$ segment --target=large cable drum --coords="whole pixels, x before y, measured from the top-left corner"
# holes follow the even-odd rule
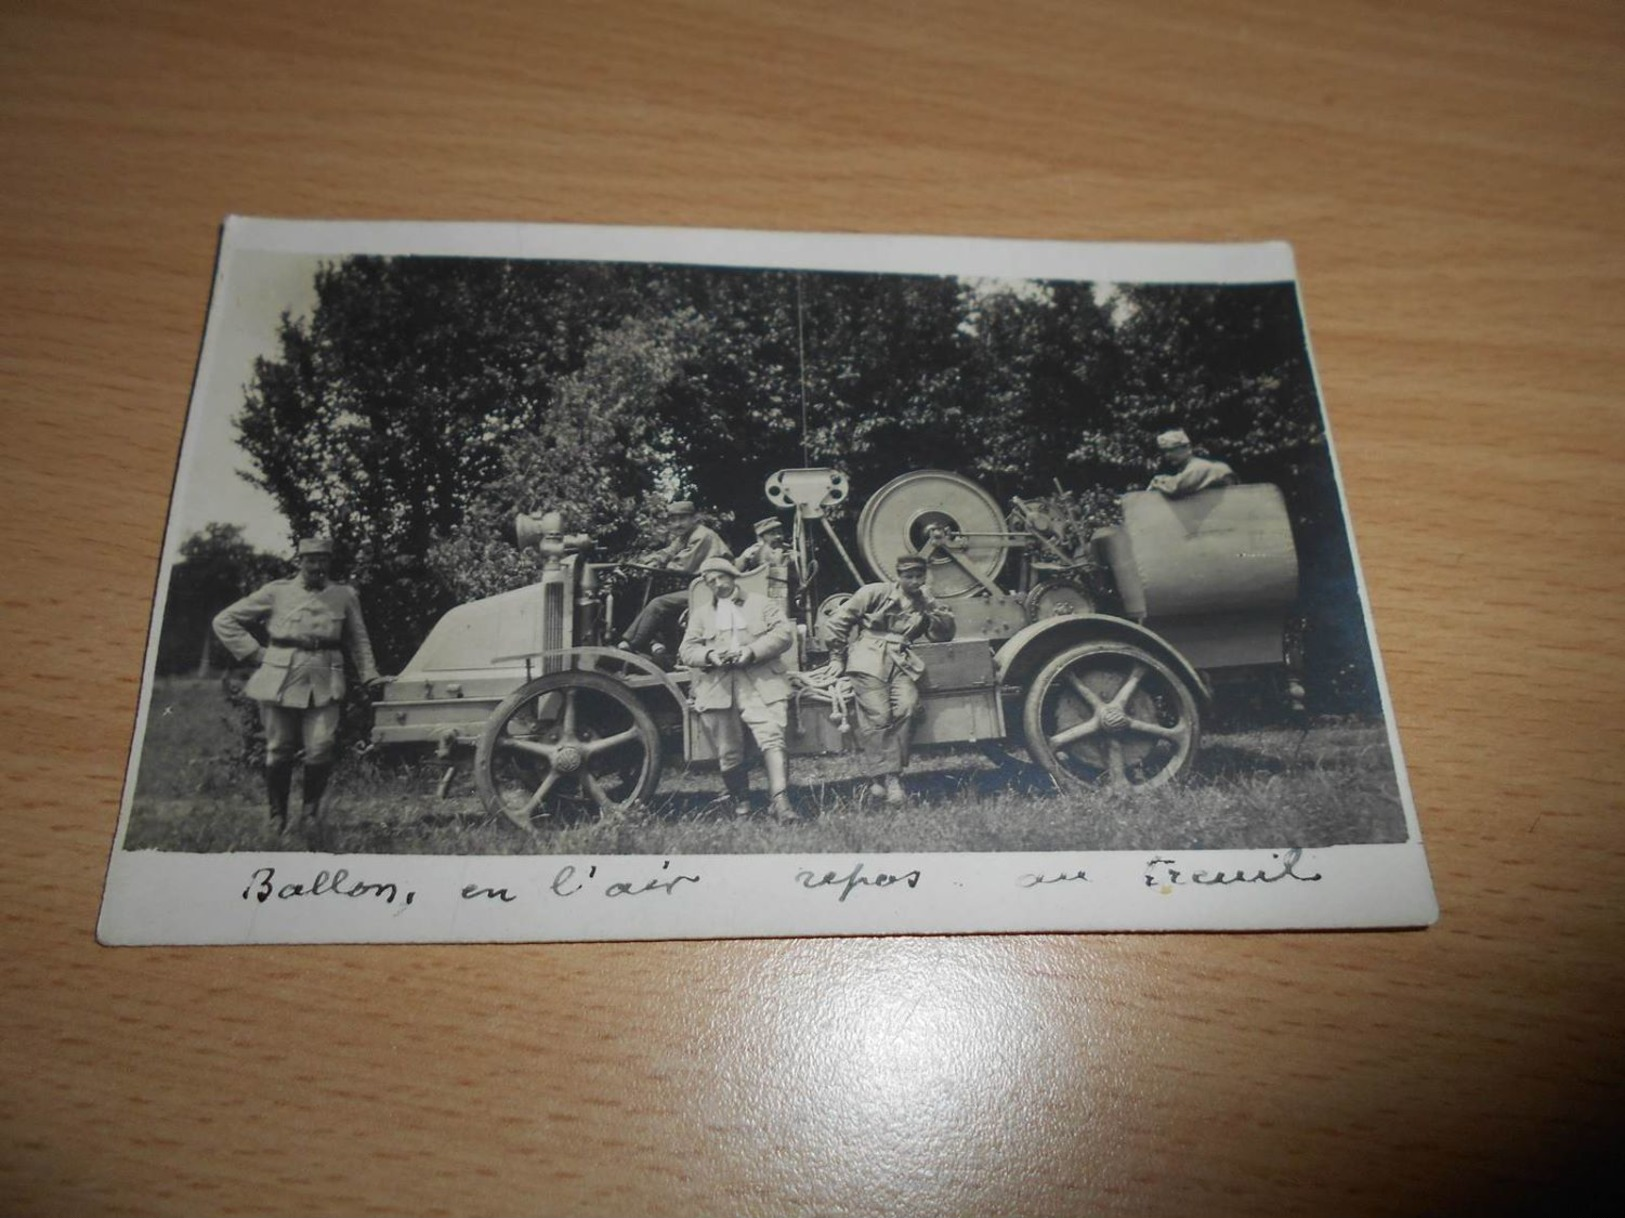
[[[858,524],[857,538],[860,551],[870,568],[882,579],[895,579],[897,559],[907,553],[918,552],[928,544],[932,529],[945,528],[959,558],[973,571],[993,582],[1004,565],[1007,553],[1005,519],[993,497],[971,480],[947,471],[921,470],[902,475],[883,486],[865,505]],[[983,585],[958,563],[944,554],[933,555],[928,586],[939,597],[962,597],[983,589]]]

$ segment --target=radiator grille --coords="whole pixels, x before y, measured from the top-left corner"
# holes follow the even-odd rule
[[[563,581],[552,581],[545,584],[543,590],[543,649],[550,652],[558,651],[565,646],[565,615],[569,610]],[[551,654],[543,662],[543,672],[550,673],[560,671],[565,667],[563,657]]]

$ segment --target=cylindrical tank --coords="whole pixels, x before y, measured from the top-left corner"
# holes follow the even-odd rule
[[[1176,500],[1154,491],[1132,492],[1123,497],[1123,526],[1099,532],[1095,542],[1100,558],[1109,565],[1128,617],[1154,621],[1185,617],[1288,608],[1297,598],[1298,567],[1288,512],[1280,490],[1273,485],[1259,484],[1214,489]]]

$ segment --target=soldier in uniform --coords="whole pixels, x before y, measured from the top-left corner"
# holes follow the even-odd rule
[[[1189,438],[1183,430],[1175,429],[1159,434],[1157,443],[1166,472],[1153,477],[1147,489],[1159,492],[1170,498],[1181,498],[1211,487],[1233,485],[1237,480],[1232,468],[1223,462],[1195,456]]]
[[[743,729],[748,728],[762,753],[768,778],[772,812],[781,819],[796,819],[787,795],[788,775],[785,735],[790,688],[784,656],[794,645],[794,632],[780,606],[770,598],[738,588],[739,569],[726,558],[710,558],[701,567],[701,575],[711,595],[697,596],[679,652],[680,659],[693,673],[691,697],[704,729],[716,750],[725,787],[737,815],[749,813],[749,779],[744,766]]]
[[[222,610],[212,622],[216,635],[235,658],[259,665],[243,691],[259,704],[266,735],[266,780],[273,826],[284,833],[288,828],[288,808],[296,753],[303,748],[303,812],[305,820],[316,820],[331,769],[345,685],[344,658],[347,653],[361,681],[371,686],[382,680],[377,671],[358,596],[351,586],[330,582],[332,541],[315,537],[298,543],[299,575],[270,583]],[[262,627],[268,639],[263,647],[249,631],[250,626]]]
[[[741,573],[748,573],[759,568],[767,568],[767,594],[784,608],[790,606],[804,584],[805,574],[800,570],[796,555],[787,544],[784,525],[779,519],[770,517],[756,522],[754,529],[757,540],[740,554],[737,565]]]
[[[828,631],[837,669],[843,669],[855,688],[857,730],[867,777],[871,778],[870,794],[895,805],[904,801],[899,775],[907,765],[913,717],[919,706],[918,678],[923,674],[923,663],[911,650],[916,641],[947,642],[955,635],[955,622],[950,610],[925,588],[928,564],[923,557],[910,554],[896,561],[897,581],[866,584],[828,617]]]
[[[641,560],[642,564],[683,575],[694,576],[706,561],[715,557],[730,557],[731,549],[718,533],[700,521],[693,503],[687,500],[670,503],[668,510],[668,529],[671,539],[666,546]],[[619,645],[624,649],[661,657],[667,650],[660,637],[667,622],[681,614],[688,602],[688,592],[684,589],[651,598],[635,618]]]

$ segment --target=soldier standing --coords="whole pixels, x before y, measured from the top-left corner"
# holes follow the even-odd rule
[[[1195,456],[1189,438],[1183,430],[1175,429],[1159,434],[1157,443],[1166,472],[1153,477],[1147,489],[1159,492],[1170,498],[1181,498],[1211,487],[1233,485],[1237,480],[1232,468],[1223,462]]]
[[[837,668],[844,670],[854,687],[857,715],[857,731],[872,795],[898,805],[904,798],[899,775],[907,765],[913,717],[919,706],[918,678],[923,674],[923,663],[911,648],[916,641],[946,642],[954,638],[955,622],[950,610],[925,588],[928,564],[922,556],[909,554],[896,561],[897,581],[866,584],[828,617],[828,630]]]
[[[701,566],[701,575],[710,593],[696,598],[680,649],[680,660],[693,671],[691,697],[705,732],[716,749],[724,785],[738,815],[749,813],[749,780],[744,766],[743,729],[747,727],[764,756],[773,813],[781,819],[797,819],[787,796],[788,776],[785,736],[790,688],[783,656],[794,646],[794,632],[778,603],[768,597],[742,591],[736,582],[741,572],[726,558],[711,558]]]
[[[307,821],[319,818],[321,799],[331,771],[345,685],[344,654],[348,655],[360,679],[369,686],[382,680],[377,671],[357,592],[349,586],[330,582],[333,545],[328,538],[310,538],[298,542],[299,575],[271,582],[219,612],[212,626],[223,645],[240,661],[253,661],[259,666],[243,691],[259,704],[266,735],[266,780],[272,824],[281,833],[288,829],[288,810],[295,756],[303,747],[303,816]],[[268,638],[263,648],[248,629],[262,626]]]
[[[804,573],[800,570],[796,555],[787,544],[784,525],[779,519],[770,517],[756,522],[753,530],[758,540],[740,554],[737,565],[741,573],[748,573],[759,568],[767,568],[767,595],[786,608],[792,604],[804,582]]]
[[[643,564],[682,575],[696,575],[706,561],[715,557],[728,557],[732,550],[717,532],[700,522],[694,503],[685,500],[672,502],[668,508],[668,529],[672,537],[666,546],[643,559]],[[619,644],[624,649],[663,657],[667,649],[659,637],[667,621],[681,614],[688,602],[688,590],[681,590],[651,598],[635,618]]]

